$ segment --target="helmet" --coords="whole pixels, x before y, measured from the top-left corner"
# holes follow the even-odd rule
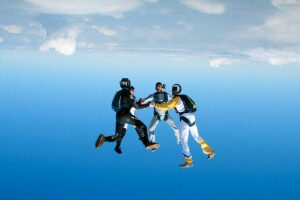
[[[118,83],[120,83],[120,87],[122,88],[126,87],[130,87],[131,83],[129,79],[127,78],[122,78],[122,80]]]
[[[180,84],[174,84],[172,87],[172,93],[180,93],[182,89]]]

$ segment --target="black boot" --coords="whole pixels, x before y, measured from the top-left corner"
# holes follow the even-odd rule
[[[121,147],[120,149],[121,141],[117,141],[116,144],[116,145],[114,149],[116,152],[116,153],[121,154],[122,154]]]

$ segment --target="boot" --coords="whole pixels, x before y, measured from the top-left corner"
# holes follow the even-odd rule
[[[191,154],[189,157],[185,157],[184,155],[184,158],[185,162],[184,163],[179,165],[181,168],[189,168],[193,167],[193,160]]]
[[[116,145],[114,149],[116,152],[116,153],[121,154],[122,154],[121,147],[120,149],[121,144],[121,140],[117,141],[116,140]]]
[[[160,144],[156,143],[150,143],[149,141],[149,143],[145,145],[145,146],[147,150],[152,149],[156,149],[160,147]]]
[[[202,140],[199,140],[198,143],[200,144],[204,154],[211,154],[213,151],[209,145],[208,145],[206,141]]]
[[[121,148],[118,146],[117,146],[113,149],[117,152],[115,153],[122,154]]]
[[[216,153],[213,151],[209,153],[207,159],[210,160],[213,158],[214,158],[214,157]]]
[[[97,148],[101,147],[102,145],[105,141],[105,136],[102,134],[100,134],[96,141],[95,146]]]
[[[193,167],[193,163],[191,163],[185,162],[185,163],[178,165],[182,168],[189,168]]]

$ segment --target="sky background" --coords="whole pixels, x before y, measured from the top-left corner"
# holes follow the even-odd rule
[[[0,199],[154,199],[200,199],[299,199],[300,173],[299,125],[300,111],[300,44],[300,0],[223,1],[189,0],[168,1],[148,0],[109,1],[101,0],[63,0],[59,1],[42,0],[0,0],[0,180]],[[190,137],[189,143],[194,162],[193,169],[182,169],[177,166],[183,162],[182,149],[177,144],[173,133],[166,123],[160,123],[156,129],[157,141],[162,145],[156,152],[146,151],[132,127],[128,129],[122,146],[123,154],[119,155],[114,152],[114,144],[105,143],[101,149],[95,149],[94,144],[99,134],[112,135],[115,127],[115,114],[111,108],[111,100],[116,91],[120,89],[118,82],[124,77],[128,77],[134,86],[137,98],[145,97],[154,92],[155,83],[159,81],[167,85],[166,91],[170,92],[172,84],[181,83],[184,92],[194,99],[198,108],[196,118],[200,134],[217,153],[213,160],[207,161],[198,144]],[[137,116],[148,126],[153,114],[152,108],[136,111]],[[178,117],[172,109],[171,115],[179,125]]]

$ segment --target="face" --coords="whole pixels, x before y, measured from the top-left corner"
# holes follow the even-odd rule
[[[157,86],[156,84],[156,90],[157,92],[161,92],[162,90],[162,85],[158,84]]]
[[[130,89],[130,94],[133,95],[134,95],[134,89]]]

